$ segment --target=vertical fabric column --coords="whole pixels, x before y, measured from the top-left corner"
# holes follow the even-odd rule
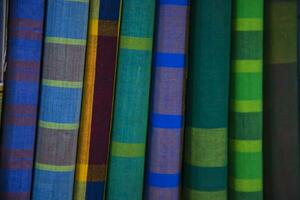
[[[0,199],[22,199],[26,200],[30,198],[32,177],[34,151],[35,147],[35,138],[37,115],[40,71],[41,63],[43,28],[44,4],[44,0],[29,1],[15,0],[10,0],[9,31],[9,37],[8,66],[6,75],[5,96],[5,106],[2,126],[0,164]]]
[[[110,133],[112,111],[116,56],[118,44],[119,17],[120,9],[120,0],[90,0],[90,15],[89,24],[88,43],[85,74],[83,102],[82,108],[81,125],[79,139],[76,174],[76,182],[74,190],[74,198],[79,200],[86,199],[103,199],[106,176],[108,152],[108,148]]]
[[[262,169],[262,83],[263,36],[263,0],[233,0],[233,14],[232,35],[233,39],[231,77],[231,105],[229,153],[230,167],[229,176],[230,174],[230,191],[229,195],[230,199],[245,200],[257,200],[262,199],[263,190]]]
[[[230,46],[231,0],[193,0],[191,3],[191,25],[189,71],[187,96],[188,94],[187,104],[185,142],[184,154],[183,195],[183,199],[199,200],[197,199],[210,200],[214,199],[223,200],[227,199],[227,144],[229,83],[230,61]]]
[[[182,145],[183,131],[183,101],[185,81],[186,54],[187,40],[188,17],[189,9],[188,0],[179,0],[171,1],[159,0],[157,7],[157,14],[155,50],[154,61],[153,66],[152,103],[150,115],[150,131],[149,136],[146,181],[146,190],[145,199],[156,199],[173,200],[180,199]]]
[[[47,10],[45,42],[44,47],[43,68],[40,105],[37,143],[33,195],[34,200],[48,199],[55,200],[72,200],[75,164],[76,160],[77,138],[80,114],[83,76],[85,60],[88,10],[89,5],[88,0],[84,0],[78,1],[74,0],[52,0],[48,1]]]
[[[0,0],[0,43],[0,126],[1,128],[2,118],[2,114],[3,96],[3,88],[4,76],[4,72],[6,64],[6,53],[7,29],[7,7],[8,3],[7,0]]]
[[[120,46],[118,58],[118,63],[116,93],[114,111],[110,157],[107,192],[106,196],[108,200],[119,199],[117,200],[125,199],[123,200],[132,199],[137,200],[142,199],[144,172],[145,149],[147,128],[149,92],[151,69],[153,33],[155,5],[155,0],[123,0],[122,7]]]
[[[264,130],[265,134],[264,141],[264,156],[265,164],[264,171],[265,191],[264,195],[265,199],[279,200],[284,199],[300,199],[300,189],[299,136],[299,104],[297,80],[298,80],[297,57],[297,0],[265,0],[265,14],[266,18],[265,31],[265,53],[264,90]]]

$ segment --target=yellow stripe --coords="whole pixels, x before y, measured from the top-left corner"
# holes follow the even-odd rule
[[[83,84],[82,82],[68,81],[52,80],[46,79],[42,79],[42,84],[48,86],[56,87],[67,88],[82,88]]]
[[[184,151],[184,161],[194,166],[201,167],[224,167],[227,163],[227,142],[228,144],[227,135],[227,128],[196,128],[186,127],[186,133],[188,136],[185,141],[185,146],[190,146],[189,151]],[[200,148],[205,147],[207,148]]]
[[[239,19],[235,19],[233,22],[234,30],[239,31],[262,31],[263,29],[263,20],[260,18],[241,18]]]
[[[236,60],[232,62],[233,68],[233,72],[238,73],[255,73],[262,72],[262,67],[263,65],[262,60]]]
[[[151,51],[152,49],[152,45],[153,41],[152,38],[147,38],[131,37],[121,36],[120,41],[120,48],[135,50],[140,50]]]
[[[59,172],[67,172],[72,171],[76,168],[75,167],[74,165],[70,165],[60,166],[54,165],[44,164],[36,162],[35,165],[36,168],[40,170],[50,171]]]
[[[248,179],[236,179],[231,177],[230,180],[230,187],[236,191],[239,192],[255,192],[262,191],[263,186],[262,186],[263,184],[261,179],[252,179],[254,180]]]
[[[230,140],[230,145],[234,151],[239,152],[246,153],[261,152],[262,150],[262,141],[260,140]]]
[[[48,122],[40,120],[39,121],[39,127],[50,129],[63,130],[75,130],[79,128],[79,124],[77,123],[62,123]]]
[[[99,23],[99,35],[103,36],[107,36],[116,37],[118,34],[118,23],[117,21],[105,20],[100,20]]]
[[[234,100],[233,99],[232,104],[233,111],[242,113],[255,112],[261,112],[262,110],[262,101],[260,100]]]
[[[93,20],[89,20],[89,22],[88,35],[91,35],[98,36],[98,25],[99,21],[96,19],[91,19]]]
[[[111,152],[113,156],[124,157],[144,157],[145,144],[141,143],[142,144],[134,144],[124,143],[116,142],[112,142]]]
[[[82,39],[73,39],[69,38],[53,37],[46,37],[45,42],[48,43],[62,44],[71,45],[84,45],[82,46],[86,45],[86,40]]]

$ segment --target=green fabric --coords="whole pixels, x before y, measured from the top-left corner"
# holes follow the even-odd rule
[[[230,190],[229,195],[230,199],[245,200],[257,200],[262,199],[262,145],[262,67],[263,45],[263,0],[233,0],[233,19],[232,28],[233,32],[232,51],[231,80],[231,107],[229,153],[229,160]]]
[[[193,0],[191,3],[191,22],[189,70],[187,98],[186,129],[185,138],[183,176],[183,199],[200,199],[209,200],[213,199],[222,200],[227,198],[227,139],[229,78],[230,56],[230,34],[231,12],[231,0]]]
[[[108,181],[106,197],[109,200],[123,200],[137,200],[142,199],[144,174],[144,163],[148,113],[148,106],[150,82],[152,53],[152,44],[154,20],[155,1],[151,0],[123,0],[120,37],[120,46],[118,58],[118,63],[116,85],[116,89],[112,133],[112,137],[108,175]]]

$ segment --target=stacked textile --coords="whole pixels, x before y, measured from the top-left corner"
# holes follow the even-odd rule
[[[79,135],[79,143],[77,156],[76,177],[76,182],[74,190],[74,198],[79,200],[84,199],[103,199],[105,186],[109,145],[111,121],[113,100],[115,71],[118,42],[119,19],[120,7],[120,0],[90,0],[90,12],[88,38],[85,74],[83,99],[81,117],[81,125]]]
[[[43,31],[44,4],[44,0],[27,1],[17,0],[11,0],[9,12],[9,37],[8,44],[9,46],[7,55],[8,57],[8,65],[5,80],[5,94],[3,122],[3,129],[1,137],[1,145],[0,164],[1,168],[0,181],[0,199],[29,199],[31,192],[32,173],[35,145],[35,138],[39,90],[39,79],[41,63]]]
[[[112,135],[107,191],[106,196],[108,200],[119,199],[142,199],[143,193],[144,169],[147,127],[149,94],[150,84],[151,69],[153,34],[155,7],[155,0],[124,0],[122,4],[122,10],[120,36],[120,45],[119,49],[114,112],[113,120]]]
[[[265,57],[264,84],[264,165],[264,183],[265,190],[264,195],[265,199],[279,200],[284,199],[300,199],[300,184],[299,129],[299,100],[298,95],[299,91],[299,87],[297,83],[299,76],[299,70],[297,65],[299,53],[297,49],[297,0],[284,0],[280,1],[272,0],[266,0],[265,3],[265,45],[264,52]]]
[[[74,177],[77,147],[77,139],[80,117],[82,91],[86,44],[89,0],[78,1],[62,0],[53,0],[48,1],[45,31],[43,62],[43,71],[41,83],[41,91],[39,117],[35,165],[33,196],[33,200],[50,199],[55,199],[72,200]]]
[[[188,79],[186,123],[183,174],[183,198],[197,200],[199,199],[210,200],[214,199],[223,200],[227,199],[227,144],[228,112],[230,57],[230,42],[231,4],[230,0],[195,0],[191,2],[191,22],[189,70]]]
[[[150,114],[150,128],[149,133],[147,166],[145,192],[145,199],[167,199],[173,200],[180,199],[182,148],[184,119],[183,114],[185,77],[187,44],[189,4],[188,0],[178,1],[158,1],[157,7],[155,49],[153,64],[152,98]]]

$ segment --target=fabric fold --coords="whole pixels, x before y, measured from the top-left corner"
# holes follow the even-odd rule
[[[58,200],[71,200],[73,195],[74,174],[75,168],[77,145],[77,139],[80,117],[82,89],[83,85],[83,74],[84,70],[87,30],[89,0],[50,0],[47,5],[43,59],[43,70],[41,84],[41,91],[37,137],[37,142],[34,177],[33,194],[32,199],[37,200],[45,199]]]
[[[299,155],[300,151],[299,146],[299,96],[298,98],[299,87],[297,83],[299,77],[297,65],[299,52],[297,49],[297,0],[265,0],[265,26],[264,59],[265,63],[264,76],[264,162],[264,185],[265,189],[264,194],[265,199],[279,200],[284,199],[300,199],[300,159]]]
[[[45,4],[44,0],[27,1],[17,0],[11,0],[9,8],[9,34],[7,58],[8,64],[5,79],[6,85],[5,85],[3,122],[2,127],[0,158],[0,199],[11,199],[26,200],[30,199],[35,143],[35,135],[36,131],[40,73],[42,54],[44,8]]]
[[[230,60],[231,8],[231,0],[191,0],[191,21],[189,57],[188,87],[187,91],[185,141],[184,140],[183,187],[183,199],[189,200],[210,200],[214,199],[223,200],[227,200],[227,148],[228,126],[228,111]]]
[[[144,169],[145,153],[148,113],[149,91],[150,86],[153,34],[155,7],[155,0],[123,0],[122,7],[120,37],[116,83],[116,92],[115,96],[111,146],[110,155],[107,191],[106,198],[110,200],[116,199],[121,200],[133,199],[137,200],[142,199],[143,193]]]
[[[108,155],[112,113],[114,86],[116,59],[118,44],[119,24],[120,0],[91,0],[90,3],[87,52],[82,106],[78,148],[74,194],[74,199],[82,200],[85,199],[103,199],[106,180],[107,163]]]

